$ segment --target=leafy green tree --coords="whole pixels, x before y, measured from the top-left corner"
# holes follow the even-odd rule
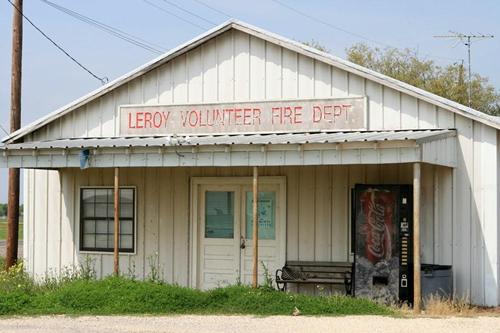
[[[420,59],[415,50],[409,49],[402,50],[394,48],[379,49],[370,47],[363,43],[358,43],[346,50],[348,60],[355,63],[438,95],[465,105],[468,105],[468,83],[463,64],[454,64],[443,67],[436,65],[434,61]],[[493,115],[500,115],[500,93],[489,83],[487,78],[473,72],[472,81],[471,108]]]
[[[0,203],[0,217],[3,217],[7,216],[7,210],[8,204],[6,203]],[[23,210],[24,208],[22,203],[19,207],[19,213],[22,218],[23,215]]]
[[[323,52],[330,53],[330,49],[329,49],[316,40],[315,39],[311,39],[310,41],[301,42],[304,44],[313,48],[315,48]]]
[[[7,204],[1,203],[0,204],[0,217],[3,217],[7,215]]]

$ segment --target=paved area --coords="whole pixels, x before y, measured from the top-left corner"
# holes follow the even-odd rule
[[[244,316],[172,316],[154,317],[142,316],[134,317],[126,316],[92,317],[43,316],[45,317],[25,317],[0,319],[0,332],[5,333],[36,332],[90,333],[101,332],[130,332],[209,333],[251,333],[260,332],[264,333],[273,332],[285,333],[298,332],[310,333],[317,332],[345,332],[354,333],[358,332],[383,333],[401,332],[410,333],[426,333],[487,332],[491,333],[500,332],[500,317],[452,318],[441,319],[429,318],[407,319],[370,316],[325,317],[285,316],[262,317]]]

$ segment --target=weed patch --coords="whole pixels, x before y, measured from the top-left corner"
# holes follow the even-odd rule
[[[341,296],[312,296],[284,293],[265,286],[255,289],[242,285],[223,287],[207,291],[198,290],[165,283],[155,278],[143,281],[126,276],[110,276],[101,280],[96,279],[92,269],[83,267],[68,270],[58,278],[48,276],[37,284],[24,272],[22,263],[6,272],[0,272],[0,315],[32,315],[55,314],[98,315],[133,314],[241,314],[264,315],[290,315],[296,308],[304,315],[388,315],[395,314],[394,310],[367,300]]]

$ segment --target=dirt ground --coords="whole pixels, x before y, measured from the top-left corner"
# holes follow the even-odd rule
[[[277,332],[281,333],[296,332],[347,332],[352,333],[361,332],[379,333],[413,332],[424,333],[489,332],[500,332],[500,317],[450,318],[422,318],[412,319],[371,316],[326,317],[284,316],[261,317],[247,316],[174,316],[152,317],[144,316],[132,317],[128,316],[90,317],[45,316],[43,317],[17,317],[0,319],[0,332],[5,333],[36,332],[66,332],[70,333],[125,332],[214,333],[234,333]]]

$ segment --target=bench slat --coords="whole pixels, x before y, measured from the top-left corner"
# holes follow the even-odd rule
[[[287,283],[308,284],[322,284],[345,285],[346,294],[350,294],[352,289],[352,263],[348,262],[328,262],[322,261],[318,262],[312,261],[287,261],[284,267],[276,271],[276,283],[285,285],[282,288],[278,285],[279,290],[286,290]],[[281,276],[278,276],[278,272],[281,272]]]

